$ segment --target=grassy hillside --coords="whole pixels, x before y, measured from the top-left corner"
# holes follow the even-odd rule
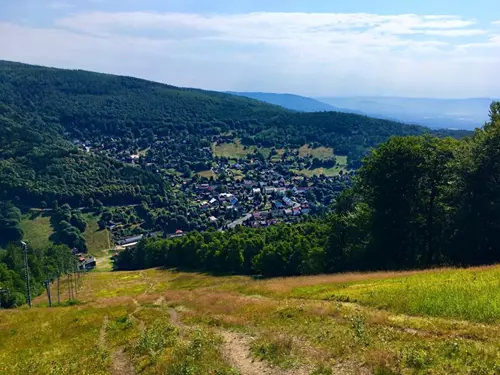
[[[89,250],[89,254],[93,255],[102,256],[104,251],[112,248],[112,244],[110,239],[110,235],[108,230],[100,230],[98,224],[99,216],[90,215],[85,215],[85,219],[87,220],[87,226],[84,235]]]
[[[35,248],[43,248],[51,244],[50,238],[54,232],[51,226],[50,221],[50,215],[45,213],[37,212],[31,212],[23,216],[21,223],[21,227],[24,233],[24,240],[29,244]]]
[[[17,374],[87,374],[89,368],[78,363],[82,356],[91,364],[93,374],[275,374],[495,374],[500,370],[500,321],[498,277],[500,266],[463,270],[442,270],[396,273],[352,274],[265,280],[257,281],[242,276],[222,277],[157,270],[113,273],[92,273],[87,275],[78,294],[79,305],[47,309],[43,295],[35,301],[39,307],[2,312],[0,351],[0,373]],[[450,305],[446,310],[427,308],[432,303]],[[62,283],[63,298],[67,298],[66,283]]]
[[[52,242],[49,238],[54,234],[54,230],[51,225],[51,212],[30,211],[30,213],[24,215],[21,224],[24,234],[23,239],[34,248],[43,248],[50,245]],[[84,215],[87,225],[84,235],[89,252],[92,255],[103,256],[103,251],[112,247],[108,230],[99,230],[97,222],[99,217],[89,214]]]

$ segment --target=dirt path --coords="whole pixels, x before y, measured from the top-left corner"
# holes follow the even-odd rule
[[[163,306],[165,303],[165,298],[166,297],[162,296],[158,298],[154,303],[155,306]]]
[[[222,348],[223,354],[226,360],[239,371],[241,375],[310,375],[310,370],[303,368],[292,369],[287,371],[272,367],[264,361],[252,358],[250,347],[250,339],[244,335],[228,331],[221,331],[219,332],[224,341]]]
[[[111,361],[112,359],[111,375],[135,375],[136,373],[135,369],[127,356],[124,352],[123,348],[119,348],[112,354]]]
[[[169,313],[171,322],[175,327],[180,328],[180,329],[185,328],[184,324],[180,321],[178,313],[174,308],[169,308]]]
[[[141,331],[144,331],[145,329],[145,325],[144,321],[141,320],[136,317],[135,314],[141,310],[142,310],[142,307],[136,299],[134,297],[133,302],[136,307],[136,308],[133,312],[128,315],[130,320],[134,321],[138,323]]]
[[[111,355],[111,367],[110,371],[112,375],[135,375],[136,373],[135,369],[127,356],[124,352],[123,348],[117,348]],[[109,320],[108,316],[105,316],[100,330],[99,337],[99,344],[103,350],[107,350],[106,330],[109,324]]]
[[[241,335],[227,331],[221,331],[220,333],[224,341],[222,348],[224,357],[233,366],[243,375],[266,375],[279,374],[279,372],[275,371],[264,362],[255,360],[251,357],[250,346],[247,339]]]
[[[99,337],[99,344],[103,350],[104,349],[106,348],[106,331],[109,321],[109,320],[108,316],[105,316],[100,330]]]

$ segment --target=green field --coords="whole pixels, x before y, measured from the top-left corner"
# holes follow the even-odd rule
[[[204,170],[206,171],[201,171],[196,174],[200,175],[202,177],[207,178],[211,178],[212,176],[215,180],[217,176],[212,170]]]
[[[295,289],[292,294],[294,297],[346,301],[354,302],[380,309],[385,309],[404,314],[440,317],[465,319],[480,322],[500,322],[500,267],[495,268],[462,270],[445,270],[425,273],[404,277],[381,280],[370,280],[360,283],[332,285],[318,285]]]
[[[310,169],[294,170],[295,173],[308,177],[318,176],[323,174],[324,175],[328,177],[336,176],[339,175],[341,170],[345,170],[345,169],[338,167],[335,167],[331,168],[320,168]]]
[[[219,157],[224,157],[235,160],[240,159],[244,159],[247,155],[255,152],[256,148],[257,147],[253,146],[246,147],[241,144],[238,139],[231,143],[215,144],[212,145],[212,151],[214,156]],[[332,159],[334,155],[332,148],[322,147],[311,149],[307,144],[296,150],[290,150],[293,151],[298,151],[300,157],[312,156],[323,160]],[[281,158],[285,150],[283,149],[277,149],[277,154],[272,156],[272,161],[276,162],[281,160]],[[258,151],[267,159],[271,152],[272,148],[257,148]],[[346,163],[346,157],[336,156],[338,161],[340,157],[339,164]]]
[[[103,250],[109,250],[112,246],[110,239],[110,235],[108,230],[100,230],[97,222],[99,218],[92,215],[88,214],[84,215],[87,221],[87,226],[84,235],[88,249],[89,249],[89,254],[98,256],[102,256]]]
[[[316,175],[318,176],[322,174],[328,177],[336,176],[340,174],[340,171],[346,172],[348,171],[347,166],[347,156],[336,156],[337,163],[335,167],[331,168],[320,168],[310,169],[294,170],[295,173],[303,175],[307,177],[311,177]]]
[[[21,224],[24,234],[24,240],[35,248],[42,248],[51,245],[50,237],[54,232],[51,226],[50,221],[51,216],[50,213],[37,213],[32,211],[31,213],[24,215]],[[87,222],[87,227],[84,235],[89,250],[89,254],[94,255],[102,255],[102,251],[110,248],[112,244],[110,244],[109,234],[108,230],[100,231],[97,222],[99,218],[89,214],[85,214],[84,216]]]
[[[252,154],[256,148],[252,146],[246,148],[239,142],[241,141],[237,140],[232,143],[214,144],[212,145],[213,155],[216,157],[224,157],[232,159],[241,159],[245,158],[248,154]]]
[[[476,374],[497,375],[500,368],[500,266],[469,269],[345,274],[258,280],[243,276],[216,277],[204,274],[175,272],[157,269],[127,272],[99,272],[86,275],[78,294],[79,305],[48,309],[44,295],[35,300],[35,308],[3,312],[0,324],[0,374],[89,374],[88,367],[80,365],[82,356],[92,363],[92,374],[212,374],[227,375],[282,374],[317,375],[328,374],[421,375]],[[68,286],[63,281],[62,291]]]
[[[49,239],[52,234],[53,234],[53,230],[50,224],[50,214],[39,212],[31,211],[31,212],[23,216],[21,223],[21,227],[24,233],[23,239],[31,246],[38,248],[43,248],[48,246],[52,243]]]
[[[332,148],[322,147],[311,149],[309,145],[305,145],[300,148],[299,149],[299,156],[304,157],[309,156],[313,156],[311,157],[321,159],[325,160],[334,158],[334,153]]]

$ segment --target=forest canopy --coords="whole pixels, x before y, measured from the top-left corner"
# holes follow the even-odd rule
[[[299,113],[250,99],[222,93],[176,87],[133,78],[81,71],[50,68],[0,61],[0,199],[21,201],[26,205],[38,205],[56,200],[69,203],[73,206],[84,205],[87,199],[99,200],[106,204],[124,204],[139,203],[147,197],[170,194],[166,180],[172,179],[167,175],[161,176],[153,171],[124,164],[121,159],[158,142],[160,150],[155,158],[156,164],[174,165],[178,171],[186,174],[186,162],[195,165],[210,166],[212,155],[205,156],[201,150],[209,148],[213,138],[228,133],[247,146],[254,145],[265,147],[300,147],[309,143],[332,147],[337,155],[347,155],[350,168],[359,168],[361,159],[370,149],[394,135],[407,136],[438,132],[423,127],[339,112]],[[442,135],[464,136],[465,132],[440,131]],[[77,148],[71,142],[90,146],[87,153]]]
[[[365,159],[352,188],[344,191],[336,201],[334,212],[326,218],[293,226],[285,225],[260,230],[238,229],[225,232],[194,233],[178,239],[143,241],[137,249],[123,252],[115,263],[116,269],[135,269],[157,266],[176,267],[217,272],[260,274],[267,276],[299,275],[360,270],[397,270],[449,265],[465,266],[491,264],[500,261],[500,188],[500,102],[491,105],[491,121],[475,132],[472,138],[459,141],[451,138],[439,138],[428,135],[423,136],[393,137],[379,146]]]

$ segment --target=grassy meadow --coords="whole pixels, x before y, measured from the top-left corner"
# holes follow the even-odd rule
[[[102,256],[104,251],[108,250],[112,248],[112,243],[110,238],[110,234],[108,230],[100,230],[98,224],[97,224],[99,217],[88,214],[84,216],[87,221],[87,226],[84,235],[89,250],[89,254],[98,256]]]
[[[208,178],[212,178],[216,179],[217,177],[217,175],[211,170],[204,170],[206,171],[201,171],[196,174],[200,175],[201,177]]]
[[[24,233],[24,240],[32,246],[37,248],[41,248],[49,246],[51,244],[50,237],[54,232],[51,226],[50,221],[51,216],[47,213],[38,211],[31,211],[23,216],[20,225]]]
[[[330,275],[259,280],[243,276],[217,277],[205,274],[156,269],[125,272],[93,272],[86,275],[77,295],[78,304],[47,309],[45,296],[37,298],[33,310],[25,308],[0,312],[0,373],[13,374],[201,374],[277,374],[321,375],[352,374],[394,375],[399,374],[500,374],[500,265],[482,268]],[[60,289],[68,291],[65,279]],[[69,293],[63,292],[64,303]],[[86,358],[77,365],[79,358]]]
[[[319,168],[312,170],[306,170],[300,171],[302,174],[310,176],[324,174],[328,176],[332,176],[337,175],[341,169],[346,169],[347,161],[347,157],[334,155],[334,151],[333,148],[322,147],[314,148],[310,148],[309,145],[305,145],[293,151],[298,151],[300,157],[304,157],[311,156],[323,160],[331,159],[335,156],[337,158],[337,166],[329,169]],[[212,144],[212,152],[215,157],[225,157],[234,160],[245,159],[247,155],[254,153],[256,149],[267,159],[271,152],[272,148],[257,148],[253,146],[244,147],[241,143],[237,138],[233,143]],[[271,157],[271,161],[276,162],[280,161],[285,151],[284,149],[277,149],[276,154]],[[204,177],[210,177],[209,171],[203,171],[198,173]]]
[[[239,140],[236,140],[232,143],[213,144],[212,149],[213,155],[217,157],[224,157],[232,159],[245,159],[246,155],[254,153],[255,148],[254,146],[246,147],[241,144]]]
[[[43,212],[31,211],[24,215],[21,222],[21,227],[24,233],[24,240],[32,246],[36,248],[41,248],[49,246],[53,243],[50,239],[54,232],[50,222],[51,216],[50,212]],[[102,256],[104,251],[109,249],[113,246],[110,240],[110,233],[106,230],[100,231],[97,222],[99,217],[89,214],[83,214],[87,222],[87,226],[84,235],[89,250],[89,254],[98,256]]]
[[[330,168],[325,168],[321,167],[319,168],[309,169],[295,170],[296,173],[303,175],[307,177],[312,177],[316,175],[318,176],[322,174],[328,177],[336,176],[340,174],[340,170],[341,171],[347,172],[347,156],[336,156],[337,163],[334,167]],[[315,156],[318,157],[320,156]]]
[[[312,156],[313,158],[315,157],[319,159],[325,160],[332,159],[334,156],[334,151],[332,148],[322,147],[314,148],[314,149],[309,147],[309,145],[305,145],[298,149],[299,153],[299,156],[302,157]]]

